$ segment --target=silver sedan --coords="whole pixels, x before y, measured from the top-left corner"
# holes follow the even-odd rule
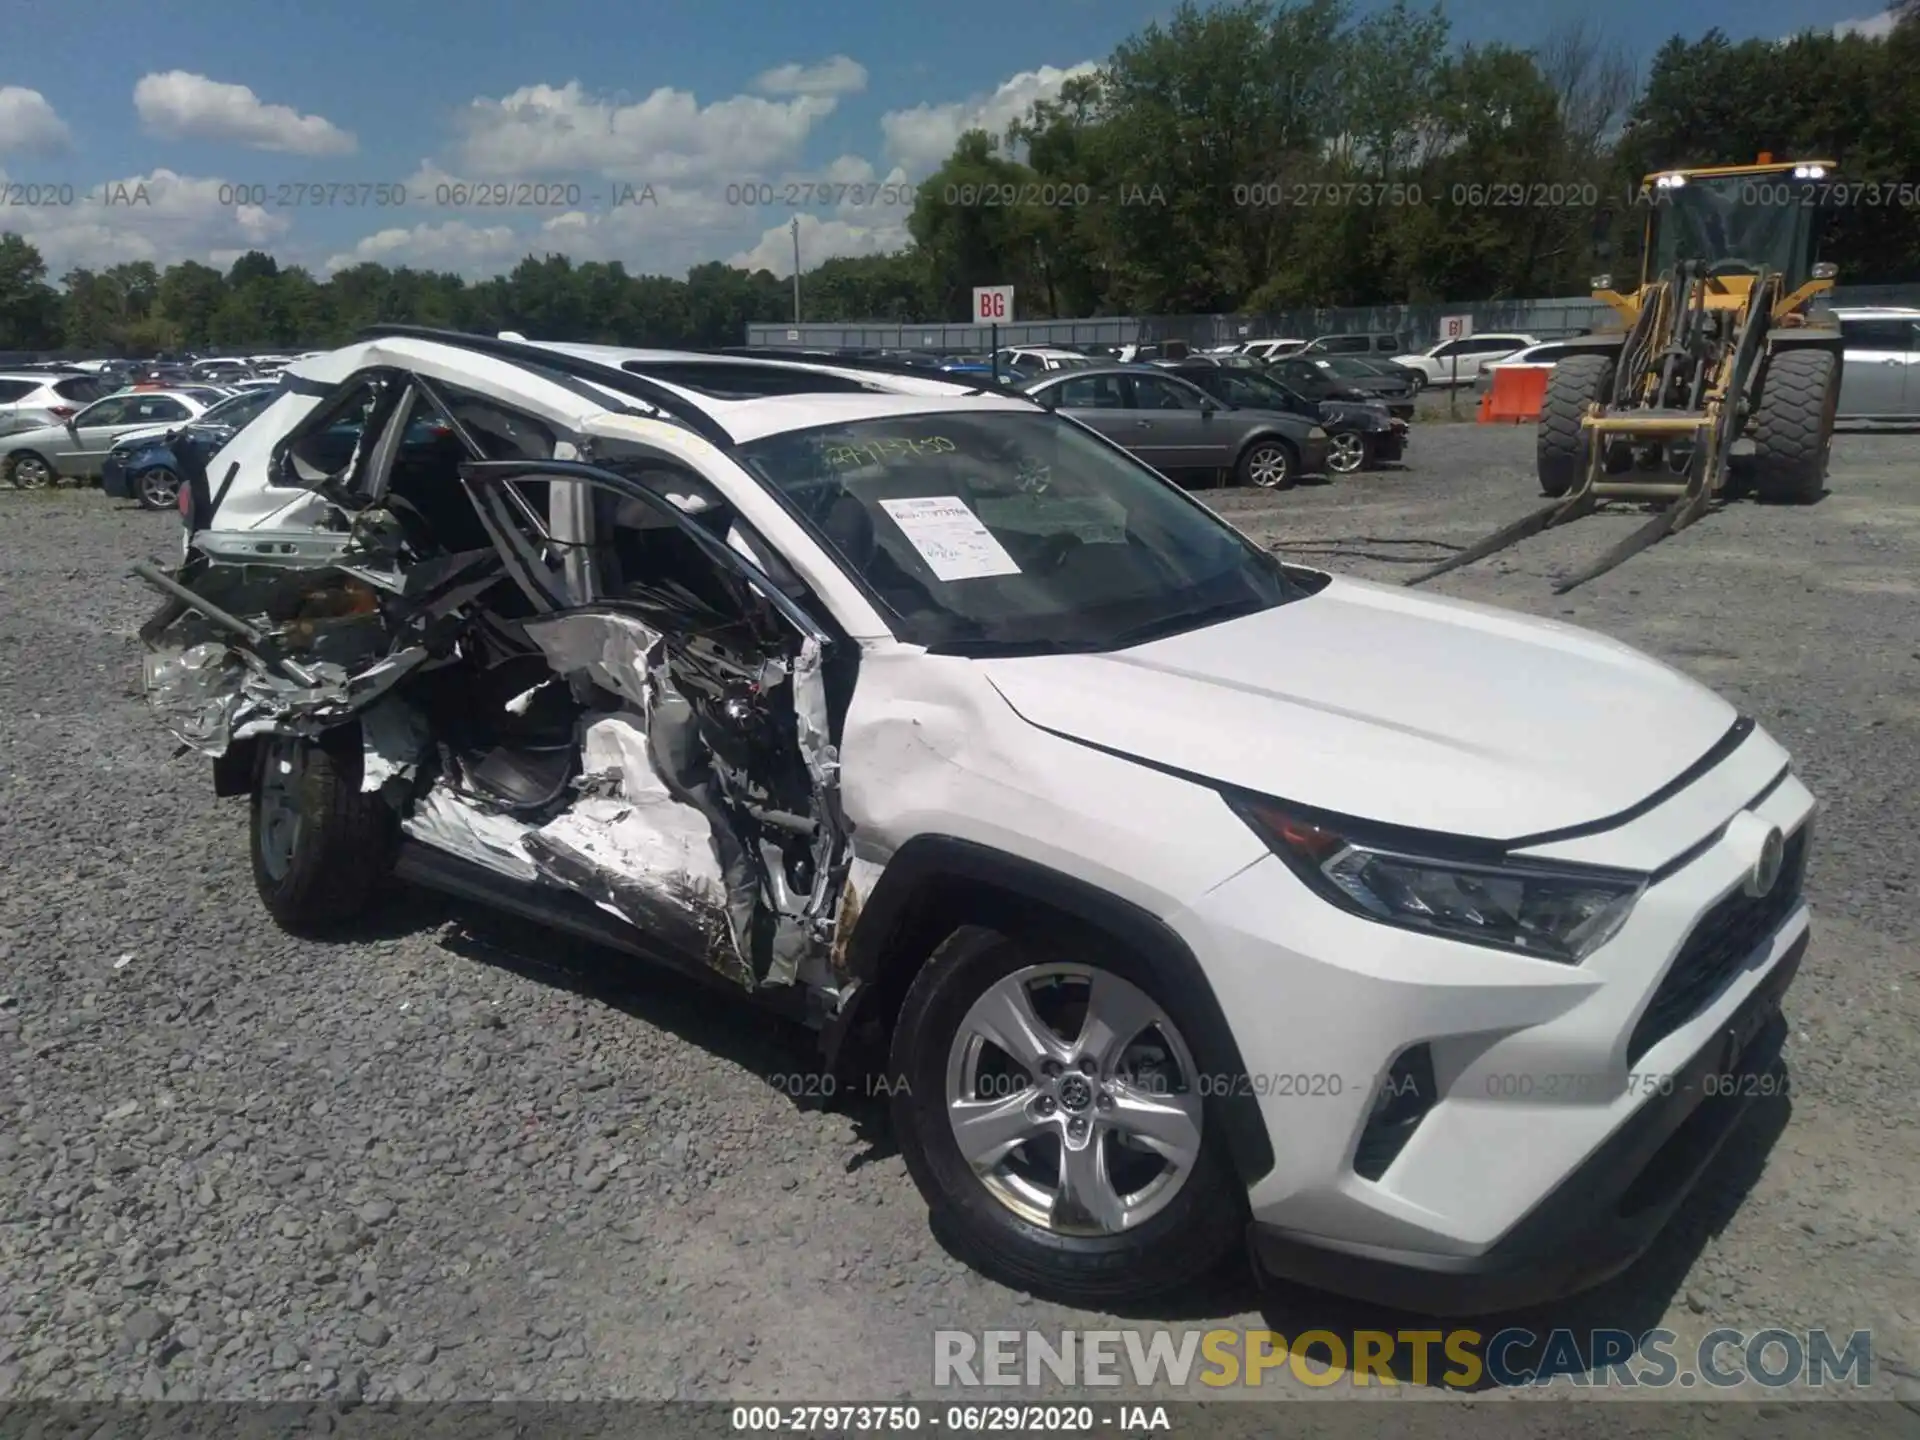
[[[35,489],[54,483],[59,476],[84,480],[98,477],[113,443],[129,432],[145,427],[188,423],[206,410],[210,402],[188,391],[129,391],[97,400],[65,423],[19,432],[0,440],[0,471],[16,488]]]

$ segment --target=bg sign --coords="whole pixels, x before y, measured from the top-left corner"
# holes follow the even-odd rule
[[[1440,318],[1439,338],[1444,341],[1458,340],[1471,337],[1472,331],[1472,315],[1454,315]]]
[[[973,324],[995,324],[1010,321],[1013,317],[1014,287],[1009,285],[997,286],[975,287],[972,292],[973,300]]]

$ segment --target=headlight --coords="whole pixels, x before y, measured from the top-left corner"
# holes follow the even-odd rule
[[[1350,912],[1386,924],[1568,964],[1577,964],[1617,934],[1647,882],[1635,874],[1510,860],[1478,862],[1420,856],[1355,841],[1305,821],[1266,801],[1234,800],[1235,809],[1289,867],[1324,898]]]

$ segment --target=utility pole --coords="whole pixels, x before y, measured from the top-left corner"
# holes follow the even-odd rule
[[[800,232],[799,218],[797,214],[791,219],[790,230],[793,242],[794,269],[793,274],[793,320],[796,327],[801,323],[800,258],[799,236]]]

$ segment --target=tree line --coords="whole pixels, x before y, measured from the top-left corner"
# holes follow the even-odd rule
[[[906,247],[894,255],[827,260],[801,277],[807,321],[963,322],[974,285],[1014,283],[1022,320],[1121,314],[1254,313],[1293,308],[1583,294],[1595,269],[1633,268],[1639,233],[1633,194],[1643,173],[1684,164],[1748,163],[1760,154],[1833,158],[1850,189],[1829,217],[1824,256],[1838,263],[1843,285],[1920,280],[1920,0],[1884,38],[1810,33],[1786,42],[1669,39],[1640,78],[1628,56],[1586,21],[1570,22],[1537,47],[1455,43],[1444,11],[1405,4],[1357,18],[1342,0],[1249,0],[1202,10],[1189,5],[1124,41],[1097,73],[1075,79],[1000,134],[970,131],[918,190]],[[253,251],[223,272],[198,262],[70,270],[54,283],[40,254],[19,234],[0,235],[0,349],[170,350],[258,344],[338,344],[373,322],[402,322],[593,341],[679,345],[738,344],[748,325],[792,318],[789,282],[711,261],[678,278],[630,273],[624,265],[531,254],[506,274],[475,283],[447,274],[363,262],[324,278]]]

